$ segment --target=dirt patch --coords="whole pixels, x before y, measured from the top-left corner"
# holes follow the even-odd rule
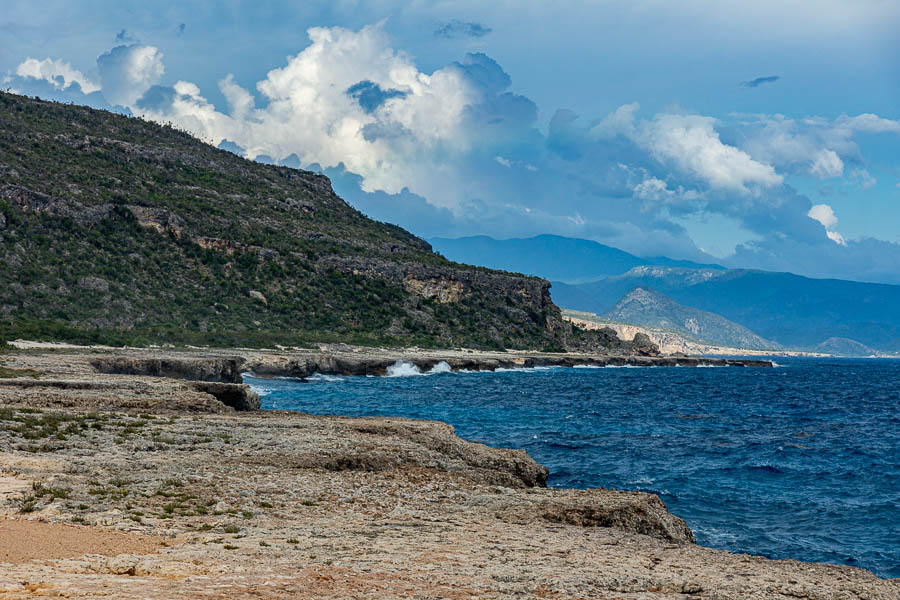
[[[0,502],[5,502],[8,497],[23,494],[31,489],[31,483],[28,481],[11,477],[0,476]]]
[[[76,557],[88,554],[99,554],[109,556],[121,554],[148,554],[156,552],[161,546],[159,540],[150,536],[131,533],[106,531],[86,526],[78,526],[25,520],[7,519],[0,519],[0,563],[10,563],[17,564],[39,559],[43,561],[55,559]]]

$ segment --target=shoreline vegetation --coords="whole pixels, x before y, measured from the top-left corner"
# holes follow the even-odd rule
[[[325,346],[300,352],[64,349],[17,350],[3,355],[0,392],[0,547],[16,549],[0,554],[0,598],[22,598],[63,593],[72,598],[94,598],[98,589],[115,598],[261,597],[265,598],[528,597],[581,598],[899,598],[900,580],[883,580],[860,568],[774,560],[697,547],[687,526],[654,495],[629,491],[547,489],[547,470],[519,450],[495,449],[461,440],[446,423],[387,418],[316,417],[285,411],[236,410],[225,402],[227,390],[250,389],[239,381],[243,371],[273,375],[330,363],[337,370],[376,370],[405,357],[422,367],[440,359],[499,366],[500,353],[375,350],[371,348]],[[574,360],[574,355],[517,353],[515,360]]]

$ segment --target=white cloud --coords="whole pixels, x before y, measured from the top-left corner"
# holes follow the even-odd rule
[[[835,126],[868,133],[896,133],[900,134],[900,121],[886,119],[870,113],[850,117],[843,115],[834,121]]]
[[[643,121],[636,135],[637,141],[649,150],[652,155],[662,162],[672,163],[679,168],[704,180],[712,187],[726,190],[748,192],[750,186],[770,187],[781,184],[783,179],[771,166],[756,161],[747,153],[735,147],[723,143],[714,128],[715,118],[693,115],[659,114],[649,121]]]
[[[636,133],[635,128],[635,118],[640,106],[637,102],[619,106],[614,112],[600,120],[597,124],[592,127],[589,133],[593,138],[601,140],[610,139],[620,135],[631,138],[635,137]]]
[[[428,197],[436,205],[458,209],[463,199],[459,194],[459,180],[451,169],[452,157],[468,150],[473,138],[463,125],[469,108],[482,101],[486,92],[475,85],[456,62],[430,74],[420,72],[409,56],[393,49],[380,24],[355,32],[341,28],[313,28],[308,31],[312,44],[296,55],[288,58],[286,65],[272,70],[256,87],[269,103],[265,108],[254,108],[252,96],[229,75],[219,85],[228,102],[230,116],[218,112],[195,90],[179,95],[169,110],[149,109],[135,111],[160,120],[172,120],[202,138],[215,144],[226,138],[240,145],[250,157],[265,154],[278,160],[295,153],[303,164],[317,163],[326,169],[343,163],[349,171],[362,175],[364,190],[398,193],[405,188]],[[367,107],[347,90],[362,83],[386,94],[376,105]]]
[[[254,100],[252,95],[246,90],[236,83],[231,73],[219,82],[219,89],[225,97],[232,117],[239,120],[244,119],[251,111],[254,107]]]
[[[98,57],[97,62],[103,95],[111,104],[131,107],[152,86],[158,83],[164,74],[163,55],[155,46],[136,45],[118,46]]]
[[[67,89],[74,83],[80,87],[83,93],[88,94],[99,90],[100,86],[89,79],[80,71],[74,68],[68,63],[61,60],[55,60],[48,58],[40,60],[29,57],[17,66],[16,73],[19,77],[30,78],[47,81],[59,89]]]
[[[840,233],[833,231],[827,230],[826,235],[829,239],[838,244],[843,246],[847,246],[846,241]]]
[[[841,234],[832,229],[837,225],[838,220],[831,206],[824,204],[812,205],[807,216],[814,220],[819,222],[826,230],[827,237],[835,243],[844,246],[848,245]]]
[[[631,140],[646,150],[659,162],[676,166],[682,171],[699,178],[712,187],[724,190],[746,192],[750,191],[750,187],[768,187],[781,184],[784,178],[777,174],[772,166],[757,161],[744,151],[722,142],[715,128],[716,120],[711,117],[665,113],[658,114],[652,119],[635,122],[638,104],[632,103],[621,106],[590,129],[589,134],[594,140],[608,140],[621,136]]]
[[[821,179],[832,178],[842,176],[844,167],[843,162],[837,154],[833,150],[823,149],[816,153],[813,158],[810,172],[815,176]]]
[[[499,155],[495,157],[495,161],[502,165],[503,166],[508,168],[511,167],[512,163],[510,161]]]
[[[648,177],[634,187],[633,191],[636,197],[647,200],[656,200],[654,201],[664,200],[672,196],[673,192],[667,188],[666,182],[654,177]]]
[[[835,215],[831,206],[824,204],[818,204],[811,207],[808,213],[808,216],[822,224],[827,230],[837,224],[838,220]]]

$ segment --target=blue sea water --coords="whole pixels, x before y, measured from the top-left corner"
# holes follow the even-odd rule
[[[772,557],[845,564],[866,568],[885,578],[900,576],[900,360],[779,359],[779,368],[561,368],[479,373],[442,373],[402,377],[313,377],[306,381],[245,378],[262,396],[263,407],[352,416],[397,416],[440,420],[452,424],[462,438],[498,447],[522,448],[550,470],[550,487],[638,489],[659,494],[672,512],[684,518],[702,545]],[[413,375],[413,369],[399,369],[397,375]]]

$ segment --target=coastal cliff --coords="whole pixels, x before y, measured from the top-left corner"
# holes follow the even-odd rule
[[[433,251],[427,242],[396,226],[370,220],[335,194],[327,177],[317,173],[245,160],[169,127],[85,107],[57,104],[0,92],[0,337],[142,346],[171,343],[233,347],[293,346],[328,341],[397,346],[544,349],[586,349],[629,354],[630,346],[611,335],[574,330],[551,299],[547,280],[453,263]]]

